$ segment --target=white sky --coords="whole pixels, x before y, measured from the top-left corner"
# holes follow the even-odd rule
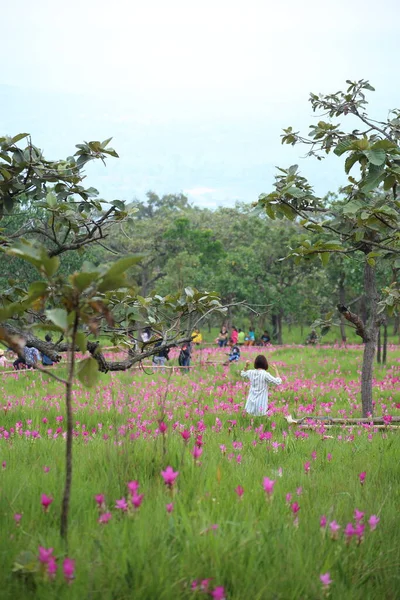
[[[71,154],[76,142],[113,136],[113,145],[122,158],[89,169],[90,182],[107,198],[117,197],[129,200],[151,189],[159,193],[189,191],[190,198],[205,206],[255,200],[259,193],[271,190],[275,165],[286,166],[297,161],[321,194],[343,183],[339,161],[303,161],[303,148],[280,147],[280,129],[290,124],[307,132],[307,125],[314,120],[308,101],[309,92],[332,92],[342,88],[346,79],[369,79],[378,91],[371,98],[371,110],[376,118],[386,118],[387,109],[400,106],[398,77],[400,9],[396,0],[339,0],[333,1],[263,0],[131,0],[70,0],[62,4],[50,0],[22,0],[8,5],[2,24],[3,57],[0,78],[0,133],[30,132],[49,157],[59,158]]]

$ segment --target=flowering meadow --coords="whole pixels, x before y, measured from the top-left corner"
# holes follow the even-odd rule
[[[369,423],[330,427],[312,419],[316,416],[357,417],[361,416],[360,389],[361,347],[285,347],[266,349],[267,358],[277,365],[284,383],[270,390],[270,417],[252,419],[242,412],[249,386],[239,377],[246,358],[253,359],[260,349],[246,349],[239,364],[226,367],[219,363],[226,358],[222,350],[196,350],[191,372],[139,370],[103,376],[97,389],[87,390],[77,383],[74,392],[74,459],[68,548],[59,537],[59,522],[64,481],[65,421],[63,386],[39,372],[3,373],[1,377],[0,448],[0,549],[1,599],[74,599],[217,600],[362,599],[395,599],[400,597],[400,432],[392,418],[400,415],[400,348],[390,346],[387,366],[376,366],[374,385],[375,415],[385,417],[381,428]],[[288,416],[310,418],[300,424],[287,423]]]

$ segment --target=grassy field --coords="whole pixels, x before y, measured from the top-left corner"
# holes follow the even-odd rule
[[[98,389],[88,391],[77,384],[74,396],[74,465],[68,550],[59,538],[59,517],[64,478],[65,416],[62,388],[47,376],[32,372],[3,375],[0,430],[0,512],[2,526],[0,540],[1,599],[166,599],[288,600],[307,599],[396,599],[400,597],[400,534],[398,524],[400,493],[400,433],[390,425],[382,430],[369,425],[329,429],[303,430],[286,422],[285,415],[360,415],[360,347],[350,346],[346,349],[285,347],[268,349],[268,357],[279,366],[284,383],[270,393],[270,418],[253,420],[242,412],[248,388],[240,377],[240,364],[229,368],[213,364],[222,361],[225,353],[214,349],[197,351],[190,374],[133,371],[129,373],[103,376]],[[374,386],[375,414],[390,416],[400,415],[400,348],[390,347],[387,366],[376,368]],[[56,562],[38,562],[39,546],[52,549]],[[74,559],[74,579],[63,578],[64,558]],[[173,485],[166,485],[161,474],[170,465],[178,474]],[[140,483],[133,496],[138,508],[131,506],[128,482]],[[41,503],[42,493],[53,499],[46,512]],[[328,573],[332,583],[325,585],[319,577]],[[244,358],[253,358],[258,349],[248,349]]]

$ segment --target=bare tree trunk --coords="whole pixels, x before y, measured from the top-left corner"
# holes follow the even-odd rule
[[[387,328],[388,330],[386,318],[383,324],[383,347],[382,362],[385,366],[386,365],[387,357],[387,347],[388,337],[387,330]]]
[[[339,281],[339,296],[340,304],[345,305],[345,288],[344,284],[345,278],[345,274],[341,273]],[[346,334],[345,321],[345,320],[342,314],[340,317],[340,327],[341,339],[343,344],[346,344],[347,340]]]
[[[360,314],[361,318],[364,323],[367,323],[368,318],[368,314],[367,301],[365,294],[364,293],[361,297],[360,302]]]
[[[377,347],[377,363],[380,364],[381,362],[381,330],[380,327],[378,332]]]
[[[378,304],[378,296],[376,288],[376,284],[375,269],[366,262],[364,272],[364,284],[366,304],[369,311],[369,317],[368,324],[365,328],[364,343],[364,349],[361,380],[361,391],[362,409],[363,417],[373,415],[372,392],[372,387],[373,367],[375,350],[377,343],[379,325],[377,312]]]
[[[282,313],[279,313],[277,316],[277,331],[278,337],[277,341],[278,345],[282,345],[283,344],[282,327]]]
[[[400,329],[400,315],[396,315],[394,321],[393,332],[393,336],[397,335],[399,333]]]
[[[271,318],[272,322],[272,338],[274,341],[278,341],[278,318],[276,314],[272,314]]]
[[[75,365],[76,343],[76,338],[79,320],[79,316],[76,311],[72,334],[71,345],[69,356],[69,367],[66,388],[66,401],[67,423],[66,454],[66,461],[65,484],[62,504],[62,508],[60,524],[60,534],[68,546],[68,519],[70,496],[72,480],[72,452],[73,430],[72,403],[72,391]]]

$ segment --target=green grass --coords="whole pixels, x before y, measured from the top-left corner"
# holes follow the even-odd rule
[[[368,431],[356,426],[350,431],[337,428],[325,431],[329,439],[310,430],[305,437],[296,437],[296,427],[288,428],[283,412],[301,413],[300,407],[315,403],[315,413],[325,414],[327,403],[331,403],[331,414],[359,414],[358,373],[362,351],[354,349],[277,348],[270,356],[285,377],[284,385],[271,393],[272,417],[253,421],[241,409],[247,390],[241,382],[237,364],[227,373],[221,366],[199,369],[187,375],[144,375],[137,372],[102,377],[99,388],[90,392],[78,387],[74,403],[75,441],[68,555],[76,560],[76,578],[70,586],[63,581],[61,563],[67,551],[58,534],[64,474],[64,442],[61,436],[52,439],[57,426],[66,427],[55,418],[64,415],[62,388],[47,377],[33,372],[3,379],[3,408],[0,428],[12,433],[8,440],[0,439],[0,461],[7,465],[0,473],[0,511],[2,524],[0,542],[1,599],[69,599],[198,599],[212,596],[191,589],[192,581],[212,577],[210,589],[223,585],[228,600],[319,599],[325,595],[318,575],[329,572],[333,581],[328,596],[333,599],[399,599],[400,579],[400,536],[397,522],[400,497],[399,436],[398,430]],[[387,367],[377,368],[374,395],[377,414],[399,415],[400,350],[391,350]],[[12,571],[15,560],[23,550],[37,554],[38,546],[53,547],[60,566],[54,582],[38,572],[21,578]],[[353,520],[354,508],[381,519],[375,531],[370,532],[367,524],[363,541],[346,544],[342,529]],[[136,514],[123,514],[114,508],[116,499],[127,497],[127,481],[138,479],[145,500]],[[178,430],[191,427],[203,430],[203,452],[198,465],[193,458],[194,432],[186,447]],[[103,492],[113,519],[106,525],[100,525],[94,495]],[[174,494],[169,493],[159,472],[168,465],[179,471]],[[319,528],[321,514],[341,525],[339,540],[332,540],[328,530]],[[287,492],[300,504],[298,527],[285,500]],[[261,485],[265,476],[276,481],[272,499],[268,501]],[[55,497],[47,515],[41,510],[40,497],[43,492]],[[22,431],[40,431],[39,440],[10,432],[20,421]],[[155,433],[164,410],[168,430],[164,439]],[[272,439],[260,441],[260,425],[271,433]],[[245,489],[241,500],[234,491],[239,484]],[[358,473],[367,471],[365,484],[361,487]],[[13,514],[23,513],[19,528],[14,521]],[[168,515],[165,505],[173,501],[175,510]],[[305,474],[304,462],[311,461],[311,473]],[[285,445],[274,450],[272,442]],[[233,442],[244,445],[234,449]],[[248,350],[249,357],[258,351]]]

